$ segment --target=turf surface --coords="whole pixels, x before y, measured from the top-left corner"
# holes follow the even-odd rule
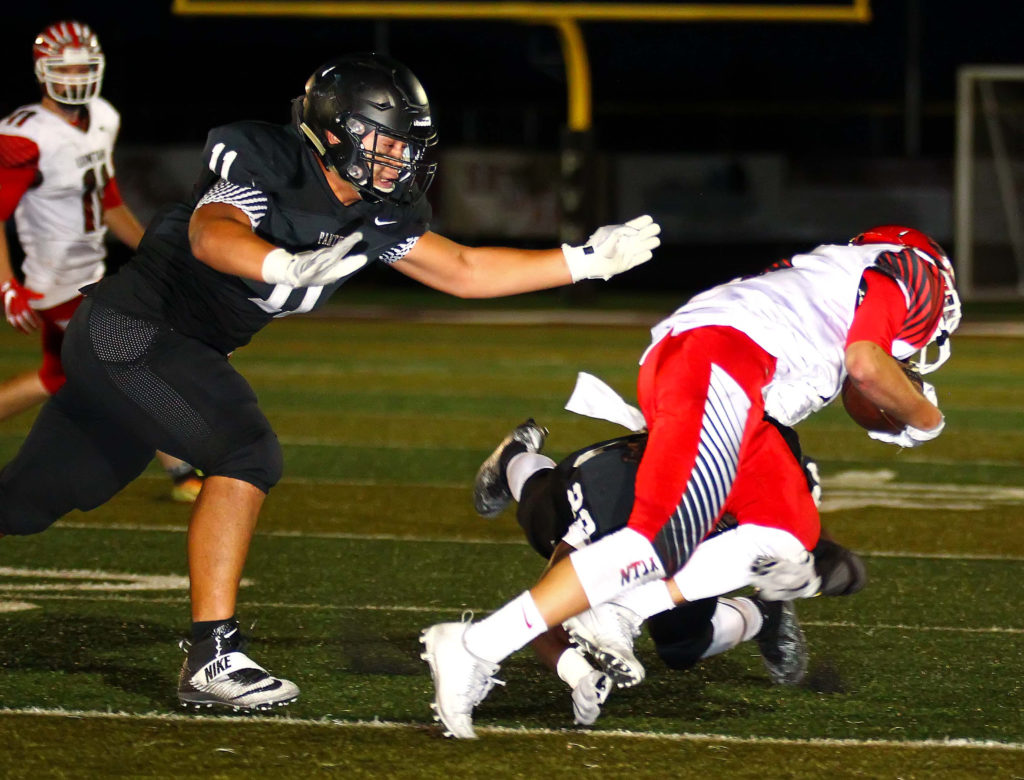
[[[181,716],[174,699],[179,639],[187,627],[184,538],[187,510],[166,500],[167,482],[155,467],[106,506],[86,515],[74,514],[43,535],[0,541],[0,606],[19,603],[26,609],[0,613],[0,774],[7,776],[236,776],[261,771],[294,778],[335,774],[382,777],[545,776],[568,771],[632,777],[721,776],[1024,777],[1024,630],[1015,593],[1024,569],[1024,389],[1024,351],[1016,340],[956,338],[953,360],[934,377],[949,425],[942,438],[906,453],[872,442],[836,408],[800,425],[803,446],[821,462],[826,491],[825,522],[839,538],[866,555],[871,585],[852,599],[812,600],[799,606],[813,656],[809,681],[795,690],[770,687],[753,646],[740,648],[684,674],[662,668],[645,637],[638,645],[650,678],[638,689],[613,693],[594,732],[573,731],[568,693],[525,652],[512,657],[501,673],[509,686],[496,689],[478,709],[479,741],[470,744],[441,740],[428,715],[432,686],[416,642],[421,627],[471,610],[485,613],[532,583],[543,564],[521,541],[512,514],[484,522],[471,511],[468,490],[477,465],[511,426],[532,414],[553,429],[548,448],[555,457],[618,430],[561,410],[577,370],[591,371],[632,397],[636,358],[648,341],[645,327],[447,325],[413,321],[331,321],[295,318],[276,323],[232,359],[254,386],[285,447],[286,477],[268,499],[247,568],[239,612],[258,660],[300,684],[301,700],[274,717]],[[34,365],[36,344],[6,330],[0,333],[0,376]],[[0,424],[0,458],[10,458],[31,421],[32,413]]]

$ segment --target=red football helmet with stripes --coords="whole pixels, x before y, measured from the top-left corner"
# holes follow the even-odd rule
[[[105,67],[105,58],[96,35],[87,24],[71,20],[67,20],[50,25],[36,36],[33,47],[36,77],[48,96],[59,103],[70,105],[81,105],[87,103],[99,94]]]
[[[950,354],[950,337],[959,325],[961,317],[961,304],[955,288],[955,272],[949,257],[939,244],[923,232],[906,226],[885,225],[872,228],[858,235],[849,242],[854,245],[888,244],[912,249],[918,255],[933,265],[938,271],[944,288],[942,311],[936,328],[928,344],[935,343],[939,353],[934,361],[928,361],[927,346],[921,350],[920,356],[914,365],[921,374],[932,372],[945,363]]]

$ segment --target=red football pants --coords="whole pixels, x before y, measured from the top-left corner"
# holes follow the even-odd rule
[[[641,367],[638,382],[638,399],[649,428],[649,440],[637,474],[634,505],[628,525],[652,541],[668,574],[678,571],[726,510],[739,520],[790,530],[809,550],[817,541],[819,525],[817,510],[807,489],[803,472],[775,427],[764,421],[763,389],[774,374],[776,360],[742,332],[725,326],[708,326],[665,337],[648,352]]]
[[[83,296],[77,296],[72,299],[49,309],[35,310],[35,314],[41,321],[42,364],[39,370],[39,377],[45,389],[52,395],[63,386],[66,380],[61,361],[61,350],[68,322],[83,300]]]

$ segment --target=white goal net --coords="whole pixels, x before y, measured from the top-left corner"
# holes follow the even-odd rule
[[[970,65],[959,68],[957,95],[957,140],[955,178],[956,236],[954,258],[960,295],[965,299],[1024,298],[1024,66],[996,66]]]

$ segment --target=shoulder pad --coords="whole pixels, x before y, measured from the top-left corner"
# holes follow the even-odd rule
[[[10,128],[0,126],[0,167],[12,169],[34,167],[38,165],[39,155],[39,148],[35,141],[28,137],[12,132]]]
[[[296,167],[297,144],[284,130],[282,126],[253,121],[245,121],[219,127],[210,131],[203,154],[205,167],[218,177],[239,185],[269,192],[279,189]]]
[[[943,287],[937,268],[911,248],[898,251],[885,251],[880,253],[871,268],[886,274],[895,280],[904,291],[907,298],[908,308],[907,318],[901,331],[900,338],[914,345],[926,343],[942,313],[943,305]]]
[[[91,121],[100,121],[115,125],[115,129],[119,129],[121,120],[119,112],[105,99],[101,97],[95,97],[89,106],[92,116]]]

